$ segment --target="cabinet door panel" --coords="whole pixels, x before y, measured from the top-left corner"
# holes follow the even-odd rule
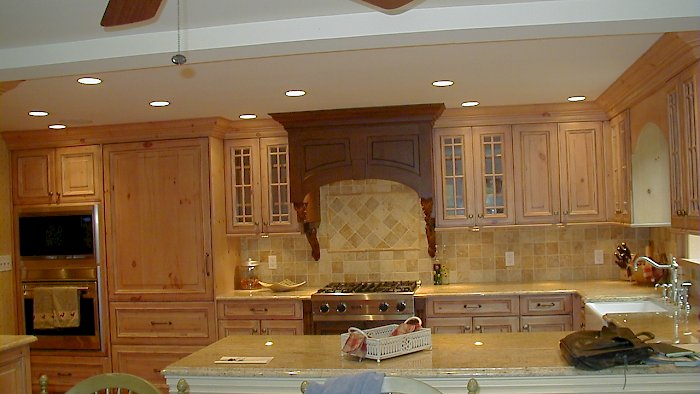
[[[476,209],[476,223],[489,225],[504,224],[513,224],[515,220],[514,205],[513,163],[512,148],[512,138],[510,126],[473,127],[473,154],[475,158],[475,174],[474,181]]]
[[[560,163],[561,199],[562,218],[564,222],[598,221],[604,219],[603,198],[604,193],[603,170],[602,125],[598,122],[582,122],[578,123],[564,123],[559,125]]]
[[[101,189],[102,172],[100,154],[101,150],[99,146],[87,146],[85,147],[76,147],[60,148],[56,150],[57,172],[57,190],[60,195],[58,202],[100,200],[102,194]]]
[[[473,161],[471,156],[472,148],[471,127],[443,129],[436,131],[434,145],[438,151],[434,156],[434,166],[436,173],[435,178],[439,181],[436,188],[437,196],[436,224],[441,227],[470,226],[475,223],[475,217],[473,197]]]
[[[264,160],[260,167],[261,172],[262,198],[262,231],[266,233],[285,232],[299,232],[297,223],[296,212],[293,208],[290,198],[289,169],[289,150],[286,138],[279,137],[277,138],[262,138],[260,142],[260,157]]]
[[[219,338],[223,338],[230,335],[256,335],[260,334],[261,329],[259,320],[219,320],[218,324],[219,330]]]
[[[64,393],[74,385],[83,380],[94,375],[111,372],[110,358],[102,357],[38,356],[31,356],[31,369],[33,392],[39,393],[39,379],[42,374],[48,377],[49,389],[49,393]]]
[[[17,151],[12,153],[13,159],[13,180],[14,202],[17,204],[25,204],[48,203],[52,202],[52,196],[55,188],[53,172],[54,170],[54,151],[51,149],[39,149],[35,150]]]
[[[691,76],[682,80],[680,85],[683,103],[682,108],[681,130],[683,138],[683,152],[684,156],[683,165],[683,169],[687,181],[684,192],[687,197],[685,213],[685,228],[697,231],[700,227],[700,172],[700,149],[698,146],[700,138],[700,130],[698,129],[697,118],[698,114],[696,94],[697,84],[696,76]]]
[[[164,378],[161,371],[167,366],[192,353],[200,349],[200,347],[183,346],[175,347],[169,346],[165,347],[161,346],[132,346],[114,345],[112,348],[112,363],[114,372],[127,373],[139,376],[149,381],[162,390],[167,390],[167,386]]]
[[[519,332],[519,316],[503,316],[501,317],[473,317],[473,332],[478,333],[488,333]]]
[[[516,195],[516,222],[520,224],[533,223],[557,223],[560,219],[560,196],[558,164],[557,124],[533,124],[529,125],[513,125],[514,168],[515,176],[514,180]]]
[[[105,146],[105,173],[109,192],[107,196],[107,239],[112,248],[108,248],[110,297],[114,300],[133,301],[185,300],[192,301],[212,300],[213,294],[210,261],[211,254],[207,146],[207,140],[201,139],[122,144]]]
[[[243,139],[226,141],[225,146],[226,153],[225,172],[227,185],[226,190],[227,232],[232,234],[245,233],[259,233],[261,226],[261,207],[262,191],[260,187],[260,147],[258,139]]]
[[[631,142],[630,137],[629,111],[626,111],[613,118],[610,122],[612,147],[612,178],[613,202],[613,217],[615,221],[623,223],[630,223],[631,219],[631,168],[630,164],[631,154],[630,146]]]
[[[573,326],[572,321],[572,315],[552,315],[550,316],[522,316],[520,321],[521,325],[521,330],[524,332],[533,332],[556,331],[571,331]]]
[[[472,333],[472,317],[460,317],[458,318],[432,318],[426,319],[425,326],[430,328],[433,334],[455,334]]]
[[[304,325],[302,320],[261,320],[260,325],[260,330],[261,334],[270,335],[303,335],[304,331]]]

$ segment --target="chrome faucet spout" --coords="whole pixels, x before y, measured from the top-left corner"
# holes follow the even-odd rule
[[[639,256],[634,259],[633,263],[633,267],[634,271],[638,271],[638,265],[641,260],[648,263],[654,267],[661,269],[666,269],[670,270],[671,274],[670,293],[670,300],[674,305],[678,305],[679,301],[678,274],[678,264],[675,256],[672,256],[670,264],[660,264],[655,261],[649,257],[645,256]]]

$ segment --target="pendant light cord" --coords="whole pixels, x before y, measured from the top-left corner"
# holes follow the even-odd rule
[[[181,50],[181,34],[180,29],[181,31],[180,25],[181,21],[180,20],[181,16],[180,15],[180,0],[177,0],[177,53],[180,54]]]

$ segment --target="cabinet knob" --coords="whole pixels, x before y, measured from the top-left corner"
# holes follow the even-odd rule
[[[464,325],[463,332],[463,333],[467,333],[471,332],[471,326],[469,325],[465,326]]]
[[[476,216],[479,218],[484,218],[484,215],[481,213]]]
[[[522,330],[528,332],[530,331],[530,326],[527,324],[526,324],[522,326]]]
[[[252,334],[254,334],[258,333],[258,330],[256,328],[252,328],[254,329],[251,329]]]
[[[475,331],[478,331],[479,333],[483,333],[483,327],[481,325],[478,325],[474,326]]]
[[[469,219],[470,217],[470,219],[474,217],[474,215],[473,214],[469,214],[468,217]]]
[[[567,211],[566,209],[563,213],[564,215],[568,215],[569,213],[568,209]]]
[[[559,211],[555,211],[554,210],[553,215],[557,216],[555,215],[559,215]]]

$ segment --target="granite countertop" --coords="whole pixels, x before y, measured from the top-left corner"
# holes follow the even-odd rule
[[[576,292],[581,295],[584,301],[595,299],[595,300],[621,298],[657,297],[652,286],[642,286],[619,280],[598,281],[561,281],[526,283],[489,283],[455,284],[435,286],[431,285],[421,286],[415,293],[415,297],[461,295],[504,294],[523,294],[545,292]],[[296,290],[285,292],[273,292],[269,289],[249,290],[231,290],[217,296],[216,300],[269,299],[307,299],[319,289],[305,285]]]
[[[0,335],[0,352],[2,352],[30,344],[38,340],[35,336],[27,335]]]
[[[599,371],[585,371],[570,367],[562,357],[559,348],[559,340],[569,332],[539,332],[541,333],[437,334],[432,336],[433,348],[384,360],[380,363],[367,359],[361,362],[350,356],[341,356],[339,336],[334,335],[316,336],[228,336],[168,366],[162,373],[167,376],[265,377],[328,377],[359,372],[365,370],[380,370],[392,375],[419,377],[468,376],[543,376],[600,375],[623,374],[625,367],[617,367]],[[700,373],[700,367],[677,367],[666,365],[640,365],[627,367],[626,374],[687,373]],[[217,364],[213,362],[225,356],[274,357],[268,364]],[[477,341],[484,344],[476,345]]]

